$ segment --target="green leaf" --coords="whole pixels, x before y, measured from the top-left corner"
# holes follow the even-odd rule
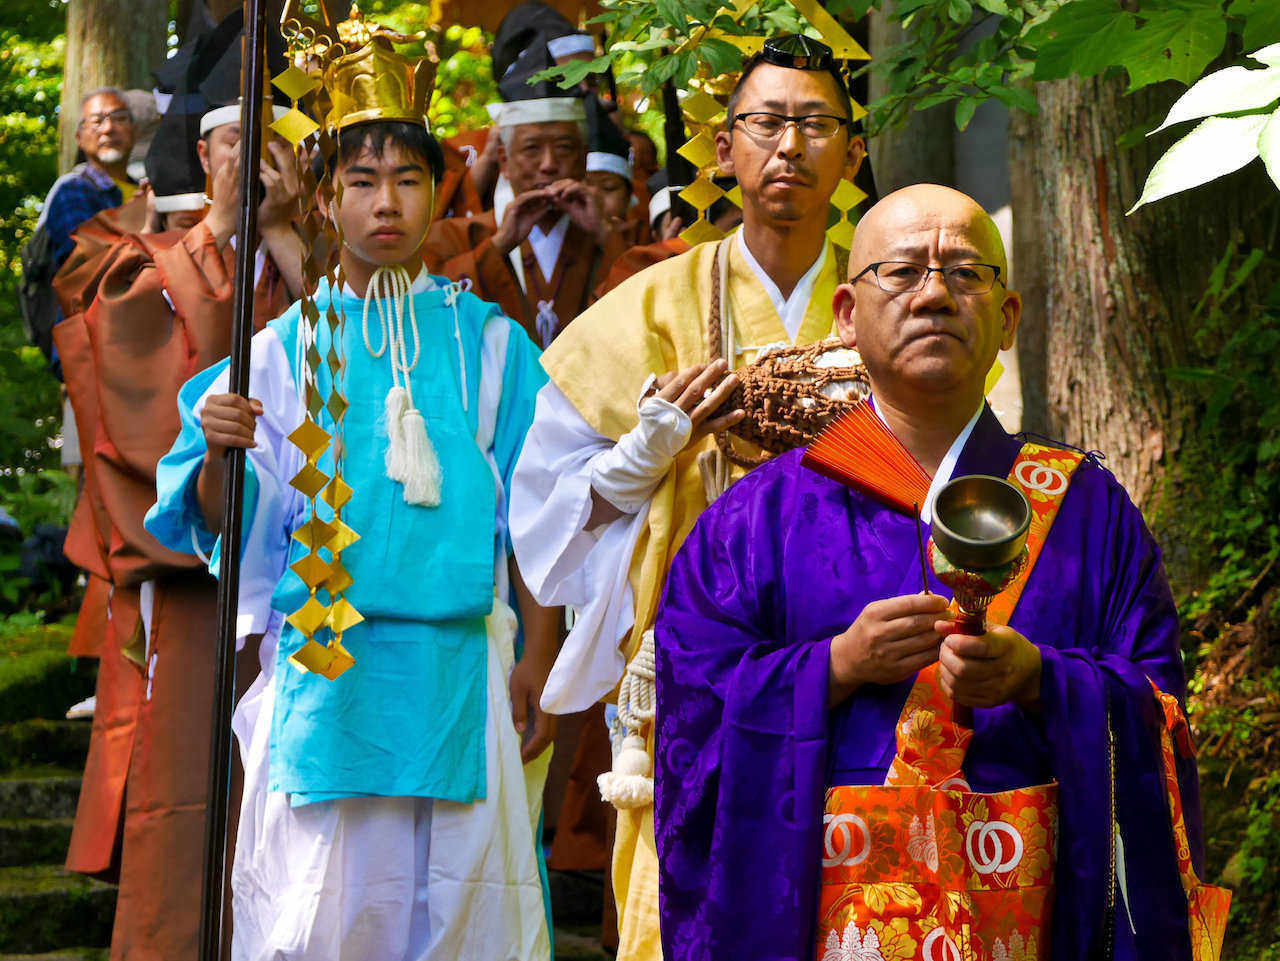
[[[987,12],[1001,16],[1008,16],[1010,12],[1008,5],[1002,0],[976,0],[979,7]]]
[[[1150,84],[1171,79],[1190,85],[1201,75],[1209,62],[1221,52],[1227,36],[1227,27],[1219,9],[1214,5],[1183,10],[1171,9],[1152,15],[1131,40],[1120,63],[1129,72],[1131,93]]]
[[[991,89],[991,94],[1011,109],[1018,109],[1032,115],[1038,114],[1038,103],[1033,91],[1024,86],[999,86]]]
[[[1121,9],[1117,0],[1073,0],[1061,7],[1046,20],[1029,30],[1024,39],[1026,45],[1035,51],[1035,79],[1039,81],[1065,78],[1073,74],[1083,77],[1093,76],[1120,62],[1120,54],[1136,31],[1136,20],[1132,13]]]
[[[1233,0],[1227,11],[1228,16],[1239,18],[1245,21],[1242,33],[1242,39],[1246,50],[1255,50],[1270,44],[1280,42],[1280,4],[1273,0]]]
[[[947,14],[950,19],[956,23],[967,24],[972,20],[973,14],[973,7],[969,0],[948,0],[947,9]]]
[[[1128,213],[1132,214],[1139,207],[1218,178],[1241,168],[1259,155],[1259,134],[1269,119],[1265,114],[1231,118],[1212,117],[1202,121],[1191,133],[1176,143],[1155,163],[1148,177],[1141,196]]]
[[[655,0],[655,4],[658,14],[664,22],[682,34],[687,33],[689,26],[687,18],[678,0]]]
[[[714,75],[719,75],[739,71],[742,66],[742,55],[739,49],[726,41],[713,38],[702,41],[697,50],[698,55]]]
[[[966,97],[957,103],[955,114],[955,121],[957,129],[963,131],[970,122],[979,103],[978,99],[971,97]]]
[[[1174,124],[1218,114],[1224,114],[1259,109],[1272,103],[1280,97],[1280,69],[1272,68],[1260,70],[1234,66],[1208,74],[1200,79],[1175,102],[1163,123],[1153,133],[1166,128]]]
[[[1280,109],[1270,116],[1258,135],[1258,150],[1268,173],[1275,184],[1280,188]]]
[[[1144,141],[1151,132],[1146,124],[1140,124],[1124,132],[1116,141],[1118,149],[1127,150],[1131,149]]]

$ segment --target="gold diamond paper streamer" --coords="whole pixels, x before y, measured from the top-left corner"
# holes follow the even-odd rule
[[[329,476],[308,462],[290,481],[291,486],[300,491],[308,498],[314,498],[329,481]]]
[[[273,79],[274,85],[289,98],[296,103],[315,91],[320,84],[318,80],[297,67],[291,65]]]
[[[682,111],[694,121],[704,124],[709,124],[720,114],[724,112],[725,107],[711,95],[701,90],[696,90],[681,102]]]
[[[288,616],[285,620],[302,634],[309,638],[326,622],[329,612],[325,605],[321,604],[315,597],[311,595],[299,610]]]
[[[296,149],[301,145],[304,140],[319,130],[319,125],[295,107],[279,119],[274,121],[270,125],[270,129],[287,141]]]
[[[345,550],[361,538],[360,536],[343,521],[336,518],[333,525],[334,533],[327,544],[328,548],[336,554]]]
[[[344,597],[334,602],[330,609],[327,624],[337,637],[365,619]]]
[[[726,235],[704,218],[700,218],[679,234],[679,238],[691,246],[710,241],[717,241]]]
[[[703,174],[693,184],[680,191],[679,196],[692,206],[701,211],[713,204],[724,195],[724,191],[715,185]]]
[[[694,136],[678,149],[677,153],[689,161],[696,167],[700,169],[707,167],[716,161],[716,152],[714,139],[702,130]]]
[[[297,670],[302,673],[310,672],[320,674],[331,665],[334,656],[325,645],[319,643],[312,639],[308,639],[300,649],[289,657],[289,663]]]
[[[344,592],[352,585],[353,581],[350,575],[340,561],[335,559],[328,567],[332,571],[327,579],[321,586],[332,594],[340,594]]]
[[[847,179],[842,179],[831,197],[831,204],[843,212],[847,212],[866,198],[867,194]]]
[[[827,237],[833,244],[847,249],[851,249],[854,233],[854,226],[846,219],[841,219],[827,230]]]
[[[313,590],[324,584],[332,575],[331,565],[322,558],[316,552],[311,552],[292,564],[290,568],[295,572],[308,588]]]
[[[726,195],[726,198],[741,210],[743,204],[743,198],[740,186],[736,184]]]
[[[323,500],[336,510],[339,510],[349,502],[353,493],[352,488],[344,481],[340,475],[336,475],[320,495]]]
[[[288,440],[296,447],[302,451],[307,460],[314,464],[328,447],[331,440],[330,434],[312,421],[305,421],[288,436]]]
[[[310,519],[298,528],[292,535],[294,539],[312,551],[328,546],[336,533],[335,527],[313,515]]]

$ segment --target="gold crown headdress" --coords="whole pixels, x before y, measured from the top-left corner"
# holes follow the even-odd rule
[[[383,120],[427,124],[427,111],[436,78],[435,46],[428,41],[426,57],[410,58],[396,52],[392,44],[424,41],[427,33],[402,34],[365,18],[357,3],[351,5],[347,19],[336,24],[317,21],[301,13],[301,0],[287,0],[282,20],[286,36],[292,41],[296,65],[322,84],[330,105],[324,124],[331,133],[355,124]]]

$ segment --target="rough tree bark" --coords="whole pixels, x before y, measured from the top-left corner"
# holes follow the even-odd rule
[[[1009,135],[1015,242],[1025,314],[1019,339],[1024,428],[1105,452],[1108,464],[1140,507],[1153,505],[1168,464],[1178,453],[1196,411],[1190,391],[1166,375],[1168,368],[1203,363],[1191,353],[1192,311],[1203,293],[1212,268],[1234,237],[1251,246],[1261,245],[1274,212],[1258,199],[1271,196],[1261,165],[1124,215],[1136,200],[1153,162],[1183,131],[1147,140],[1126,151],[1116,145],[1125,132],[1163,117],[1183,86],[1162,84],[1125,97],[1122,79],[1067,80],[1037,85],[1038,117],[1015,112]]]
[[[878,195],[883,196],[901,187],[916,183],[936,183],[952,185],[955,177],[954,108],[948,104],[921,111],[912,111],[903,123],[884,131],[869,141],[870,163]],[[908,37],[901,25],[876,9],[869,13],[871,53],[874,62],[881,52],[904,42]],[[875,100],[889,93],[887,79],[872,71],[870,75],[870,99]]]
[[[100,86],[151,89],[150,70],[165,57],[168,22],[168,0],[70,0],[67,4],[67,41],[59,126],[59,169],[64,172],[73,165],[76,150],[75,128],[80,116],[80,101],[83,93]]]

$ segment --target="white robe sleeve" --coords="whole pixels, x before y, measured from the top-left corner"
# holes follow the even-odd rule
[[[553,381],[539,390],[534,419],[512,479],[510,520],[511,536],[521,573],[537,601],[545,606],[567,605],[576,608],[576,619],[551,672],[540,703],[549,713],[566,714],[586,709],[608,694],[621,678],[627,664],[618,645],[634,623],[634,602],[628,579],[634,548],[647,517],[647,507],[589,531],[583,529],[592,511],[591,458],[613,446],[613,441],[594,431]]]

